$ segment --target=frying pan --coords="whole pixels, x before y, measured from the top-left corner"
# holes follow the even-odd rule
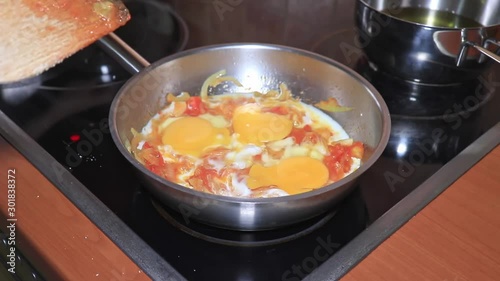
[[[500,53],[500,0],[484,0],[480,1],[466,0],[356,0],[356,25],[360,29],[361,39],[361,46],[368,57],[378,68],[396,77],[421,83],[436,84],[451,84],[476,79],[493,61],[500,62],[500,57],[494,53]],[[437,27],[418,23],[398,18],[403,8],[423,8],[454,13],[476,21],[483,26],[461,28]]]
[[[390,130],[390,118],[387,106],[375,88],[359,75],[347,67],[335,61],[310,52],[284,46],[261,44],[232,44],[208,46],[185,51],[172,55],[150,64],[122,41],[113,33],[99,41],[102,46],[129,71],[136,74],[117,92],[110,109],[109,124],[112,138],[122,154],[135,168],[147,189],[164,204],[181,213],[187,223],[194,220],[217,227],[235,230],[252,231],[279,228],[315,217],[329,210],[355,186],[356,179],[368,169],[379,157],[387,144]],[[348,112],[330,114],[346,131],[352,138],[362,141],[366,146],[366,152],[360,168],[353,173],[339,181],[311,192],[284,197],[251,199],[222,196],[205,193],[184,187],[160,177],[148,170],[133,157],[127,148],[132,137],[131,128],[140,131],[153,115],[166,105],[165,96],[168,92],[177,93],[186,91],[197,94],[206,77],[224,68],[230,76],[234,76],[244,85],[250,85],[254,90],[276,89],[280,82],[285,82],[292,92],[296,94],[302,91],[301,98],[306,103],[317,102],[335,96],[341,104],[350,105],[355,108]]]

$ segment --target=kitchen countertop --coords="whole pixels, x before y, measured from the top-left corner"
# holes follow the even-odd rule
[[[452,281],[475,280],[493,280],[500,275],[500,242],[496,234],[500,232],[500,177],[497,168],[500,164],[500,146],[496,148],[388,239],[345,276],[343,280],[445,280]],[[148,276],[97,227],[21,154],[3,138],[0,138],[0,153],[5,161],[0,162],[1,178],[7,180],[7,169],[16,169],[16,244],[24,255],[47,280],[149,280]],[[7,218],[7,208],[1,208],[0,216],[4,222]],[[0,194],[7,194],[6,185],[2,184],[0,188]],[[5,234],[7,223],[2,223],[1,229]]]
[[[0,136],[0,154],[3,158],[0,162],[0,175],[4,181],[0,186],[0,194],[7,195],[7,175],[9,170],[16,171],[8,173],[14,176],[15,184],[15,216],[16,221],[15,236],[16,245],[22,253],[42,275],[47,280],[149,280],[148,276],[133,262],[103,233],[24,157]],[[11,222],[6,222],[8,213],[6,196],[0,196],[4,200],[1,204],[0,217],[2,218],[1,231],[11,236],[10,231],[6,227]]]
[[[497,280],[500,275],[500,240],[498,235],[500,231],[500,175],[498,168],[500,164],[500,146],[498,146],[490,153],[389,238],[344,277],[343,281],[368,280],[374,281],[381,280],[438,280],[442,281]]]

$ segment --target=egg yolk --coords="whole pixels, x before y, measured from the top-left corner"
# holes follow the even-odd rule
[[[246,143],[261,144],[267,142],[279,140],[283,139],[289,135],[293,127],[293,122],[285,116],[269,112],[258,112],[258,106],[250,104],[251,105],[242,106],[236,109],[232,118],[234,132],[239,134],[239,141]]]
[[[260,164],[256,164],[251,167],[247,181],[247,185],[252,189],[267,186],[276,186],[291,195],[306,192],[321,187],[327,183],[329,176],[329,171],[322,161],[306,156],[302,156],[298,157],[293,157],[282,160],[276,165],[267,167],[265,167]]]
[[[170,145],[175,151],[182,154],[186,154],[199,157],[207,147],[218,145],[227,145],[229,142],[229,131],[225,128],[216,128],[207,120],[197,117],[184,117],[174,121],[165,128],[162,133],[162,143],[166,145]]]

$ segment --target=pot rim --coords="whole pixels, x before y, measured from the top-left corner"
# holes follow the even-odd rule
[[[338,188],[356,179],[373,165],[378,159],[387,146],[390,135],[391,125],[390,113],[384,100],[374,86],[358,73],[346,66],[330,58],[308,51],[292,47],[274,44],[254,43],[230,43],[205,46],[186,50],[166,57],[149,65],[131,78],[124,84],[116,95],[111,105],[109,116],[109,126],[113,141],[125,158],[136,168],[143,174],[169,188],[173,188],[188,195],[200,197],[204,199],[239,204],[243,203],[254,204],[270,204],[290,202],[318,196]],[[288,52],[314,59],[328,64],[339,69],[349,75],[366,88],[379,108],[382,120],[382,131],[380,141],[367,161],[360,166],[357,170],[340,180],[336,182],[309,192],[293,195],[268,198],[246,198],[216,195],[194,190],[167,180],[153,173],[147,169],[141,163],[136,160],[121,141],[118,135],[116,123],[116,117],[120,101],[133,85],[141,79],[150,71],[166,63],[188,56],[204,52],[219,51],[226,49],[264,49],[273,51]]]
[[[358,3],[361,3],[367,7],[378,13],[388,17],[394,20],[408,24],[414,25],[418,26],[432,29],[441,30],[455,31],[459,32],[462,30],[479,30],[487,28],[499,28],[500,26],[500,22],[495,24],[481,26],[473,27],[442,27],[423,24],[407,20],[399,18],[389,13],[385,12],[382,11],[368,4],[366,0],[358,0]],[[442,10],[438,10],[436,11],[440,11]]]

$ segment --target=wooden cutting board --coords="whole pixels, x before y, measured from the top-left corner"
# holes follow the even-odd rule
[[[130,18],[130,12],[120,0],[0,0],[0,84],[11,83],[34,76],[39,74],[121,26],[125,24]]]

